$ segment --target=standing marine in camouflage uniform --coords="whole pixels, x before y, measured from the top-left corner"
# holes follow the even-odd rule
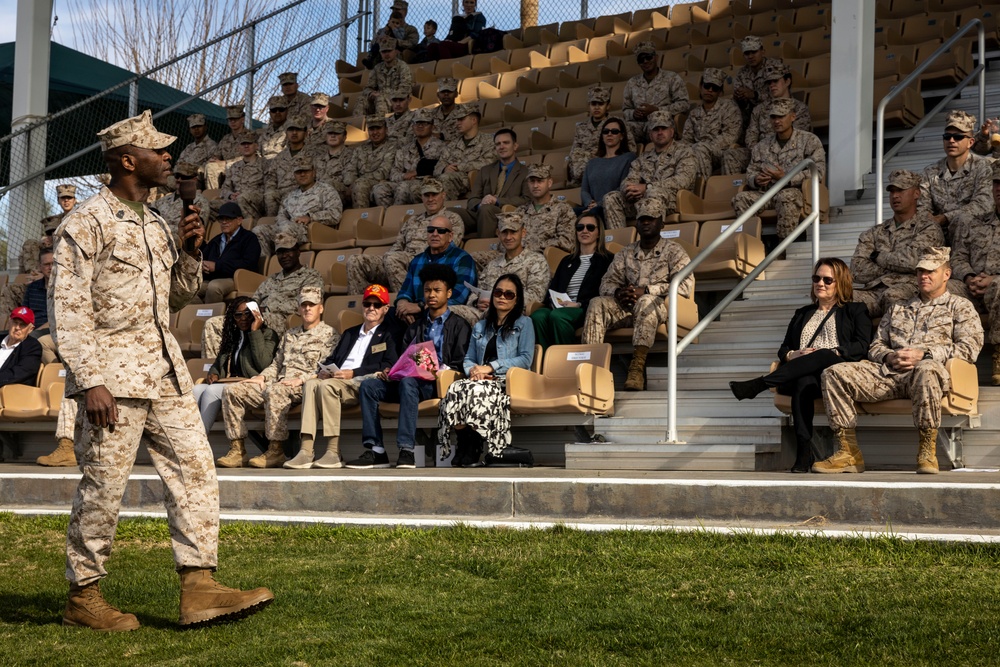
[[[915,266],[926,248],[944,245],[944,235],[939,225],[929,215],[916,212],[920,192],[920,176],[908,170],[896,170],[890,174],[887,188],[893,216],[880,225],[876,225],[861,234],[851,262],[851,270],[855,284],[861,284],[863,288],[853,290],[853,300],[865,304],[872,319],[881,317],[892,303],[908,301],[919,293]]]
[[[270,120],[269,124],[257,130],[259,140],[258,142],[261,154],[266,160],[270,160],[279,154],[285,148],[286,140],[285,123],[288,117],[287,101],[284,96],[279,95],[269,98],[269,112]]]
[[[768,67],[783,64],[780,59],[769,58],[765,57],[762,40],[758,36],[748,35],[741,40],[740,46],[746,64],[737,72],[733,82],[733,97],[743,113],[745,126],[755,105],[767,102],[770,98],[770,92],[767,82],[764,78],[764,74]]]
[[[336,190],[331,185],[317,181],[313,159],[310,155],[300,154],[295,157],[293,162],[295,178],[299,186],[284,198],[275,223],[271,225],[260,225],[254,228],[262,246],[262,254],[269,255],[275,232],[284,230],[295,235],[301,244],[308,240],[308,226],[314,222],[335,228],[338,228],[343,211],[342,203]]]
[[[550,164],[530,164],[528,168],[527,180],[531,201],[518,208],[517,212],[522,216],[526,233],[524,244],[526,250],[542,253],[549,247],[557,247],[569,253],[575,252],[576,237],[575,233],[576,215],[569,203],[555,200],[551,193],[552,183]]]
[[[725,151],[722,158],[722,172],[726,174],[739,174],[745,172],[750,161],[752,148],[762,139],[770,135],[773,131],[768,104],[758,104],[753,109],[748,122],[742,146],[734,144]],[[774,64],[764,66],[761,78],[767,83],[770,99],[791,99],[794,106],[795,119],[793,123],[793,128],[807,132],[812,132],[811,116],[807,104],[791,96],[791,69],[779,61]]]
[[[682,137],[684,141],[690,144],[698,165],[698,174],[707,180],[720,165],[725,151],[736,145],[742,132],[742,116],[739,108],[732,100],[722,97],[726,75],[723,71],[715,68],[707,68],[703,73],[700,87],[701,105],[692,108],[685,123]]]
[[[293,117],[300,116],[305,119],[310,117],[310,108],[312,96],[299,91],[299,85],[296,72],[286,72],[278,75],[280,86],[287,111],[288,117]]]
[[[226,386],[222,398],[222,412],[226,433],[231,443],[230,452],[217,460],[218,466],[231,468],[249,465],[256,468],[280,468],[286,459],[282,445],[288,437],[287,416],[292,406],[301,402],[305,382],[316,377],[318,362],[329,354],[340,338],[333,328],[322,321],[323,305],[322,290],[307,286],[300,293],[298,300],[298,312],[303,321],[302,325],[288,330],[282,337],[280,345],[273,361],[260,375]],[[270,445],[263,454],[249,459],[244,444],[247,434],[245,415],[247,410],[263,407],[265,415],[265,433]]]
[[[360,294],[367,284],[383,284],[393,292],[398,291],[404,282],[410,262],[419,254],[427,249],[427,227],[435,217],[444,216],[452,223],[452,240],[456,246],[461,246],[464,233],[464,224],[460,216],[451,210],[443,210],[445,200],[444,187],[438,179],[428,177],[421,180],[421,196],[425,211],[410,216],[402,225],[393,244],[387,252],[381,256],[364,254],[347,256],[348,293]]]
[[[930,214],[944,228],[947,239],[957,238],[961,233],[960,227],[977,219],[989,218],[994,206],[991,194],[991,169],[989,160],[971,152],[974,141],[973,132],[976,118],[962,111],[953,111],[948,114],[943,142],[946,157],[923,169],[919,210]]]
[[[281,202],[288,193],[295,189],[297,185],[294,176],[293,158],[305,149],[305,142],[307,122],[303,116],[291,117],[285,124],[286,132],[286,146],[279,154],[269,161],[267,168],[267,177],[265,191],[265,207],[268,216],[276,216],[278,212]]]
[[[819,139],[812,133],[800,131],[794,128],[794,104],[790,98],[771,100],[769,109],[775,133],[759,142],[753,149],[745,185],[747,189],[736,194],[731,202],[738,215],[744,213],[775,183],[784,177],[785,173],[807,157],[813,159],[822,179],[825,175],[825,152]],[[808,171],[803,171],[795,175],[784,189],[777,193],[765,208],[773,208],[777,214],[777,236],[784,239],[797,225],[803,217],[805,202],[801,186],[808,176]]]
[[[983,331],[979,317],[969,300],[946,292],[946,284],[951,275],[948,247],[937,247],[928,249],[917,264],[919,295],[906,302],[893,304],[880,323],[876,337],[870,346],[868,360],[835,364],[824,371],[821,378],[823,396],[830,425],[840,447],[830,458],[813,464],[813,473],[864,472],[864,463],[855,432],[857,417],[855,402],[870,402],[909,397],[912,401],[913,423],[919,430],[918,473],[937,473],[936,442],[941,419],[941,404],[944,392],[950,387],[950,376],[944,364],[954,357],[974,364],[983,344]]]
[[[352,208],[366,208],[372,205],[373,188],[380,182],[388,179],[393,163],[397,147],[395,142],[387,138],[386,121],[382,116],[369,116],[365,118],[369,141],[351,147],[351,156],[344,169],[344,182],[351,192]]]
[[[275,254],[282,270],[269,276],[262,282],[253,295],[253,299],[259,306],[266,325],[280,335],[287,329],[287,317],[296,312],[298,294],[307,286],[322,290],[324,285],[323,277],[317,270],[301,265],[299,244],[295,236],[286,232],[276,234],[274,240]],[[224,316],[214,316],[205,321],[202,339],[202,354],[207,358],[215,358],[218,354],[223,328]]]
[[[180,309],[197,291],[201,281],[201,245],[205,231],[196,214],[182,220],[179,240],[194,239],[194,251],[182,251],[162,218],[142,203],[150,186],[164,186],[169,175],[168,147],[176,138],[155,131],[149,110],[98,132],[111,183],[71,212],[60,227],[55,243],[55,261],[48,292],[50,320],[59,352],[67,369],[65,393],[77,401],[76,452],[83,473],[74,498],[66,542],[66,574],[71,586],[62,624],[104,631],[128,631],[140,627],[135,615],[120,612],[105,601],[99,587],[117,528],[118,512],[140,441],[144,436],[163,485],[174,560],[181,579],[180,625],[204,625],[251,615],[274,599],[267,589],[244,592],[224,587],[211,578],[217,564],[219,514],[218,485],[205,432],[192,393],[192,381],[176,339],[168,332],[170,311]]]
[[[1000,161],[992,164],[992,192],[995,204],[993,214],[985,220],[978,218],[963,226],[953,245],[952,264],[955,276],[964,282],[966,293],[978,311],[987,314],[987,340],[994,346],[992,356],[992,385],[1000,385],[1000,215]],[[958,293],[949,286],[949,293]]]
[[[498,215],[498,233],[503,253],[489,262],[479,276],[478,288],[491,291],[497,279],[506,274],[515,274],[522,280],[524,291],[524,303],[542,302],[547,292],[551,277],[548,264],[542,253],[528,250],[523,246],[526,235],[524,216],[517,212],[508,212]],[[473,292],[469,297],[466,305],[451,306],[451,310],[474,325],[484,316],[489,306],[490,300],[488,296],[480,297],[479,292]]]
[[[198,165],[202,171],[206,164],[217,152],[217,143],[209,137],[207,132],[206,117],[202,114],[193,114],[187,117],[190,133],[194,140],[184,148],[178,158],[177,162],[186,162]]]
[[[643,199],[656,198],[662,202],[666,216],[677,211],[677,192],[682,189],[691,189],[694,185],[697,168],[697,162],[689,146],[675,139],[675,128],[673,116],[665,112],[659,111],[651,113],[648,123],[653,149],[648,148],[631,164],[629,172],[618,190],[607,193],[602,200],[608,229],[622,228],[626,226],[627,219],[635,215],[637,202]]]
[[[325,124],[326,143],[322,149],[318,149],[314,156],[317,180],[330,185],[336,189],[341,198],[343,206],[347,206],[350,202],[350,192],[344,182],[345,167],[350,158],[351,149],[345,145],[346,139],[346,125],[341,121],[331,121]]]
[[[398,58],[397,39],[390,37],[384,36],[379,39],[382,61],[373,68],[367,86],[358,97],[358,101],[355,107],[355,115],[386,115],[389,110],[387,97],[391,91],[403,89],[412,89],[413,85],[412,73],[407,65]]]
[[[257,154],[258,145],[256,134],[246,131],[241,135],[240,142],[241,159],[234,162],[227,168],[224,182],[220,191],[220,202],[229,201],[237,202],[245,217],[255,221],[265,214],[264,197],[267,173],[267,162]]]
[[[601,128],[608,115],[610,104],[611,91],[600,84],[595,84],[588,89],[588,98],[590,118],[577,122],[573,142],[570,149],[568,171],[567,187],[576,187],[580,186],[584,170],[588,162],[597,156]],[[630,144],[629,150],[635,150]],[[630,136],[630,143],[634,138]]]
[[[691,261],[679,244],[659,236],[663,226],[664,209],[659,198],[642,199],[637,205],[639,238],[616,254],[601,283],[599,296],[591,300],[584,321],[582,339],[583,344],[602,343],[608,330],[633,326],[633,353],[624,389],[631,391],[643,391],[646,385],[645,368],[649,349],[655,341],[656,329],[668,319],[667,300],[671,278]],[[681,297],[690,298],[694,296],[694,276],[691,275],[680,284],[678,293]]]
[[[629,134],[639,143],[648,141],[647,128],[651,129],[646,122],[656,110],[665,112],[675,119],[678,115],[686,113],[690,106],[686,84],[676,72],[659,69],[658,57],[653,42],[640,42],[635,49],[636,58],[642,72],[630,78],[626,84],[623,95],[623,115],[628,122]]]
[[[447,145],[434,170],[434,174],[444,185],[448,201],[460,199],[470,191],[469,174],[493,162],[496,158],[493,136],[480,131],[481,112],[477,103],[458,104],[450,117],[455,119],[460,136]]]
[[[309,124],[305,143],[306,149],[310,154],[315,155],[324,150],[326,146],[326,126],[330,122],[328,117],[329,103],[329,97],[325,93],[317,92],[312,96],[310,107]]]
[[[386,119],[388,137],[399,145],[413,139],[412,125],[414,111],[410,109],[411,93],[410,88],[402,88],[388,92],[391,113]]]
[[[408,140],[397,142],[397,148],[388,180],[381,182],[374,187],[373,194],[376,205],[386,207],[396,204],[405,204],[420,198],[422,178],[432,175],[434,166],[445,150],[445,143],[433,134],[434,128],[430,112],[425,109],[418,109],[409,113],[410,123],[413,127]]]
[[[432,118],[436,131],[446,143],[454,141],[461,136],[456,123],[456,117],[451,114],[458,107],[455,103],[458,84],[457,79],[450,77],[438,78],[437,96],[440,104],[432,110]]]

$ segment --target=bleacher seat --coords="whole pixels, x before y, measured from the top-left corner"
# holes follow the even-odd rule
[[[192,358],[187,360],[186,364],[193,381],[196,382],[207,377],[208,373],[215,361],[216,360],[202,357],[200,358]]]
[[[697,268],[695,272],[696,279],[744,278],[760,264],[767,254],[761,239],[761,220],[756,216],[742,224],[740,229],[724,243],[714,250]],[[733,221],[711,221],[700,224],[699,248],[705,248],[731,226]]]
[[[613,376],[610,371],[611,345],[605,343],[596,345],[553,345],[546,350],[539,372],[518,368],[511,368],[507,374],[507,392],[511,399],[511,414],[576,413],[591,415],[613,415],[615,393]]]
[[[456,380],[461,378],[461,373],[454,370],[443,370],[438,373],[435,383],[436,390],[433,398],[421,401],[418,405],[418,416],[434,416],[438,414],[438,409],[441,401],[447,392],[448,387]],[[379,412],[382,417],[389,418],[399,417],[399,404],[382,402],[379,406]]]
[[[690,191],[684,190],[679,191],[677,197],[678,213],[668,216],[668,222],[676,222],[718,220],[736,217],[732,205],[732,199],[744,184],[746,174],[734,174],[713,176],[707,179],[703,196],[699,196]]]
[[[178,313],[176,326],[172,331],[179,345],[182,352],[201,352],[201,332],[205,321],[212,317],[224,315],[226,307],[226,303],[215,303],[213,304],[189,304],[183,307]],[[201,326],[195,327],[196,322]]]

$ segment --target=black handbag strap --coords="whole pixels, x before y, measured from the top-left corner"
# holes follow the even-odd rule
[[[804,348],[810,348],[817,337],[822,330],[826,323],[833,314],[837,308],[835,305],[826,315],[821,322],[819,326],[813,334]]]

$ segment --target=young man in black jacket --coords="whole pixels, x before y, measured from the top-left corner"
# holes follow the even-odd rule
[[[431,398],[435,395],[436,381],[413,378],[405,378],[397,382],[377,377],[365,380],[361,385],[360,396],[363,423],[362,430],[362,443],[366,450],[360,458],[348,463],[347,468],[390,468],[388,456],[384,448],[382,428],[378,411],[379,403],[383,401],[400,403],[397,437],[399,452],[396,468],[415,468],[413,449],[416,441],[416,424],[420,402]],[[439,264],[429,264],[421,270],[419,275],[423,288],[425,311],[405,332],[400,349],[402,355],[412,343],[432,341],[439,360],[439,370],[462,368],[472,329],[467,321],[449,311],[448,302],[457,279],[455,272],[451,267]]]
[[[364,323],[347,329],[330,355],[321,362],[317,378],[306,381],[303,391],[301,431],[301,449],[295,457],[283,464],[285,468],[298,469],[315,468],[340,468],[344,466],[339,451],[340,424],[342,407],[358,405],[361,383],[369,377],[384,376],[396,361],[399,353],[391,324],[385,321],[389,308],[389,293],[386,287],[372,283],[363,292]],[[323,456],[314,462],[314,443],[319,415],[322,414],[323,434],[327,439],[327,449]]]

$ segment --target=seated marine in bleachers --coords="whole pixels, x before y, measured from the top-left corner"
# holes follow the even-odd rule
[[[302,401],[304,383],[317,376],[319,361],[328,355],[340,338],[334,329],[322,321],[323,297],[321,288],[305,287],[298,296],[298,313],[302,320],[302,325],[290,329],[283,335],[277,352],[272,363],[259,374],[240,382],[227,385],[222,394],[222,412],[227,437],[230,441],[230,452],[216,461],[220,467],[242,467],[269,468],[280,467],[286,460],[282,445],[288,437],[287,416],[290,408]],[[261,455],[248,459],[244,442],[248,433],[245,418],[247,410],[263,407],[265,414],[265,435],[268,441],[268,449]]]
[[[432,116],[436,132],[439,133],[440,138],[447,143],[458,139],[462,134],[459,130],[456,122],[457,118],[451,114],[457,107],[455,101],[457,96],[458,80],[452,77],[443,77],[438,79],[437,96],[440,104],[432,110]]]
[[[587,212],[597,214],[604,220],[603,199],[609,193],[618,191],[629,174],[633,163],[637,157],[635,153],[628,149],[630,142],[627,125],[622,119],[613,116],[605,119],[600,130],[600,136],[596,156],[587,163],[581,184],[580,196],[581,206],[573,210],[577,213]]]
[[[480,131],[481,112],[477,103],[466,103],[457,106],[448,117],[455,121],[459,136],[447,145],[434,170],[434,176],[440,179],[445,187],[447,200],[455,200],[463,198],[470,191],[469,174],[493,162],[496,158],[496,154],[493,136]]]
[[[197,165],[184,162],[179,162],[174,165],[172,181],[173,191],[156,200],[152,206],[164,219],[176,235],[179,224],[183,216],[184,210],[183,203],[180,197],[179,190],[181,181],[199,181],[199,170]],[[200,186],[193,203],[199,208],[199,215],[203,226],[207,227],[211,213],[210,203],[203,195]]]
[[[551,275],[548,264],[544,256],[539,252],[525,249],[524,243],[527,233],[524,216],[518,212],[501,213],[498,221],[500,242],[503,252],[488,263],[480,274],[478,285],[481,290],[491,290],[494,282],[501,276],[507,274],[516,274],[522,281],[526,303],[541,303],[544,299]],[[452,308],[453,312],[474,324],[483,316],[490,304],[490,295],[474,291],[468,298],[467,305],[457,305]]]
[[[339,450],[341,412],[343,407],[359,405],[361,382],[380,373],[387,373],[398,359],[399,352],[392,328],[385,320],[389,307],[389,292],[383,285],[374,284],[366,287],[363,294],[364,322],[345,331],[333,351],[320,362],[320,370],[315,378],[307,380],[303,389],[300,450],[292,459],[284,463],[284,468],[303,469],[312,467],[329,469],[344,467]],[[318,432],[318,420],[322,417],[323,435],[327,440],[325,454],[314,462],[314,442]],[[331,371],[322,367],[336,364],[337,370]]]
[[[918,293],[916,265],[926,248],[944,246],[944,235],[940,227],[928,214],[918,212],[917,203],[920,196],[920,175],[907,170],[896,170],[889,175],[887,189],[893,216],[880,225],[876,225],[861,234],[851,262],[851,270],[855,280],[862,288],[854,290],[853,300],[865,304],[872,319],[881,317],[892,303],[908,301]]]
[[[994,158],[1000,157],[1000,124],[1000,119],[995,118],[993,119],[985,119],[976,135],[976,139],[972,149],[977,154]]]
[[[626,228],[627,219],[635,216],[637,203],[644,199],[658,199],[663,206],[664,216],[676,213],[677,192],[682,189],[690,190],[694,185],[697,168],[697,162],[689,146],[675,139],[675,125],[673,116],[665,111],[654,111],[647,122],[652,143],[631,165],[629,173],[618,190],[610,192],[603,198],[603,206],[608,229]]]
[[[288,118],[288,104],[284,95],[277,95],[269,98],[269,123],[263,127],[257,130],[259,149],[262,157],[269,161],[280,153],[286,147],[286,132],[285,124]]]
[[[637,204],[637,226],[639,238],[616,254],[601,282],[600,295],[591,300],[584,321],[582,339],[583,344],[601,344],[609,330],[631,326],[634,330],[632,342],[634,349],[624,388],[630,391],[640,391],[646,388],[646,361],[649,349],[654,344],[657,327],[668,320],[667,299],[671,278],[691,261],[679,244],[659,236],[664,223],[664,210],[661,199],[648,197]],[[680,284],[678,294],[685,298],[693,298],[695,278],[692,274]]]
[[[408,11],[408,0],[394,0],[389,8],[393,12],[397,12],[401,15],[402,19],[399,26],[394,29],[393,35],[397,40],[397,45],[400,52],[415,49],[419,40],[419,34],[416,27],[406,22]]]
[[[742,117],[739,107],[730,99],[722,97],[726,75],[723,71],[716,68],[705,68],[700,83],[700,92],[701,104],[692,106],[684,126],[682,137],[684,141],[690,144],[698,165],[698,174],[705,179],[709,178],[721,165],[724,152],[736,144],[742,133]]]
[[[516,133],[508,128],[501,128],[494,133],[493,138],[496,160],[481,167],[473,178],[467,206],[457,211],[465,223],[467,231],[471,229],[481,238],[494,238],[497,234],[497,217],[503,206],[520,206],[529,200],[527,181],[528,168],[517,158],[518,145]]]
[[[208,135],[205,115],[198,113],[187,116],[189,132],[194,140],[185,147],[177,158],[177,163],[184,162],[195,164],[203,171],[206,164],[217,152],[217,143]]]
[[[343,211],[343,206],[339,195],[333,186],[316,180],[316,172],[312,156],[304,152],[293,159],[294,176],[298,187],[286,195],[281,204],[275,223],[268,225],[257,225],[253,230],[261,244],[262,254],[270,255],[275,234],[284,231],[295,234],[300,243],[308,242],[308,226],[315,222],[334,228],[338,228]]]
[[[983,344],[983,331],[978,313],[967,299],[947,293],[946,284],[952,273],[949,248],[936,246],[924,253],[917,265],[919,294],[908,301],[893,303],[880,322],[877,333],[869,349],[868,360],[838,364],[826,369],[822,376],[822,392],[829,422],[839,447],[832,456],[813,465],[812,470],[821,473],[864,472],[864,461],[856,438],[857,409],[854,402],[873,402],[898,398],[911,398],[914,425],[919,429],[919,449],[917,457],[917,473],[937,473],[936,442],[941,419],[941,400],[951,381],[945,363],[954,357],[974,364]]]
[[[775,132],[762,140],[754,147],[747,171],[745,190],[736,194],[731,202],[737,214],[742,214],[763,196],[764,192],[783,177],[785,173],[806,158],[814,159],[822,181],[826,172],[826,157],[821,141],[812,133],[794,129],[794,105],[791,99],[786,98],[769,101],[769,112]],[[805,203],[801,185],[808,177],[808,171],[802,171],[795,175],[787,185],[771,199],[765,209],[773,208],[777,214],[777,236],[783,239],[796,227],[803,216]]]
[[[1000,161],[992,164],[992,192],[994,200],[994,210],[987,219],[973,218],[971,222],[962,226],[961,233],[953,240],[952,265],[956,278],[964,282],[967,290],[965,294],[972,302],[979,312],[986,314],[987,341],[993,345],[991,383],[1000,386],[1000,214]],[[949,292],[958,293],[949,285]]]
[[[368,56],[362,59],[361,64],[368,69],[373,69],[376,64],[382,62],[380,47],[382,37],[391,37],[397,39],[397,46],[399,51],[412,47],[412,44],[403,44],[403,14],[397,11],[393,10],[390,14],[386,25],[376,31],[369,48]]]
[[[373,69],[367,85],[358,98],[355,108],[355,115],[377,115],[384,116],[388,111],[389,107],[387,97],[390,91],[398,90],[402,88],[413,88],[413,78],[409,66],[399,59],[398,42],[394,37],[382,36],[379,40],[379,46],[382,62],[378,63]]]
[[[246,130],[239,139],[240,159],[235,161],[227,167],[224,181],[220,190],[219,199],[212,204],[219,207],[223,202],[232,202],[238,204],[241,211],[247,217],[255,221],[265,214],[264,194],[266,181],[267,161],[258,155],[258,141],[255,133]]]
[[[549,247],[556,247],[570,253],[574,247],[574,231],[576,216],[571,205],[563,201],[556,200],[551,193],[553,183],[551,175],[552,165],[544,164],[530,164],[527,169],[527,184],[530,201],[518,208],[517,212],[523,217],[526,234],[523,244],[526,250],[542,253]]]
[[[722,159],[722,172],[726,174],[739,174],[745,172],[750,161],[752,149],[761,139],[770,135],[773,131],[768,104],[757,104],[751,113],[741,146],[734,144],[724,152]],[[767,83],[770,99],[791,99],[794,106],[795,119],[793,125],[797,130],[812,132],[811,116],[807,104],[791,96],[791,70],[780,61],[763,68],[761,79]]]
[[[257,272],[261,253],[260,245],[257,237],[253,232],[242,228],[243,218],[242,212],[235,202],[229,201],[221,205],[217,217],[217,222],[222,231],[202,247],[202,261],[203,281],[198,293],[192,302],[221,303],[234,288],[233,276],[238,269]]]
[[[392,166],[397,146],[396,142],[387,138],[386,121],[382,115],[368,115],[365,120],[369,141],[351,147],[350,159],[346,160],[343,177],[345,186],[351,191],[351,208],[366,208],[372,205],[373,188],[380,182],[388,179]]]
[[[312,99],[311,95],[299,91],[298,72],[286,72],[278,75],[280,87],[287,111],[288,118],[300,117],[306,120],[310,115],[310,107]]]
[[[344,174],[346,165],[350,159],[351,149],[345,145],[347,133],[345,122],[339,121],[331,121],[325,124],[325,144],[314,152],[313,156],[317,180],[328,184],[334,187],[340,197],[344,207],[348,207],[350,203],[350,192],[344,182]]]
[[[609,114],[611,91],[600,84],[595,84],[588,89],[589,118],[577,123],[569,157],[567,187],[579,186],[583,177],[584,170],[589,160],[596,157],[600,139],[600,133],[604,123]]]
[[[265,194],[265,208],[267,216],[276,216],[282,201],[287,194],[296,188],[297,184],[294,177],[293,158],[305,150],[305,142],[307,123],[304,116],[292,116],[284,124],[286,141],[285,146],[275,157],[269,160],[266,169]]]
[[[279,335],[286,331],[288,316],[296,312],[298,295],[306,286],[322,290],[324,286],[323,278],[317,270],[301,265],[299,243],[294,235],[284,232],[276,235],[274,240],[275,254],[282,270],[267,277],[259,286],[253,295],[253,299],[258,305],[268,326],[276,331]],[[203,332],[202,344],[202,355],[207,358],[215,358],[218,354],[223,325],[223,316],[216,316],[206,320]]]
[[[657,111],[665,112],[673,119],[689,110],[690,102],[686,85],[678,73],[659,68],[659,58],[653,42],[639,42],[635,49],[636,59],[642,72],[629,79],[625,86],[623,97],[623,116],[629,123],[630,135],[640,144],[652,139],[646,131],[654,128],[647,123],[652,114]]]
[[[409,122],[412,126],[412,133],[408,140],[399,142],[388,178],[375,186],[373,195],[376,205],[386,207],[396,204],[405,204],[420,198],[423,178],[432,176],[435,165],[445,150],[446,144],[435,135],[432,117],[427,109],[417,109],[411,113]]]
[[[241,157],[240,142],[243,134],[249,130],[245,125],[245,110],[243,102],[226,106],[227,112],[227,121],[230,131],[217,143],[215,152],[203,168],[205,185],[209,188],[218,188],[227,167],[234,161]]]
[[[746,124],[754,107],[769,100],[770,96],[768,85],[763,77],[767,67],[781,64],[781,60],[766,57],[762,41],[760,37],[753,35],[748,35],[741,40],[740,47],[745,63],[736,74],[733,83],[733,98],[740,107]]]
[[[413,110],[410,110],[411,92],[410,88],[402,88],[388,92],[390,112],[386,119],[388,137],[400,145],[413,139],[412,124]]]
[[[393,244],[384,255],[361,254],[348,256],[346,265],[349,294],[360,294],[366,285],[379,284],[388,286],[390,291],[399,290],[405,281],[408,267],[415,257],[427,249],[429,234],[428,229],[434,219],[440,216],[446,217],[452,223],[452,242],[460,248],[464,234],[464,223],[455,211],[444,209],[445,198],[443,186],[436,178],[425,178],[420,181],[424,211],[410,216],[402,225]]]
[[[929,213],[944,229],[946,238],[953,239],[961,233],[960,227],[977,219],[989,218],[993,210],[990,160],[970,152],[974,141],[975,117],[963,111],[953,110],[948,115],[943,140],[946,157],[926,167],[922,173],[921,196],[917,207],[920,211]]]
[[[316,155],[326,147],[326,128],[330,120],[328,116],[329,104],[329,96],[321,91],[313,94],[309,108],[310,118],[305,141],[306,149],[311,155]]]

